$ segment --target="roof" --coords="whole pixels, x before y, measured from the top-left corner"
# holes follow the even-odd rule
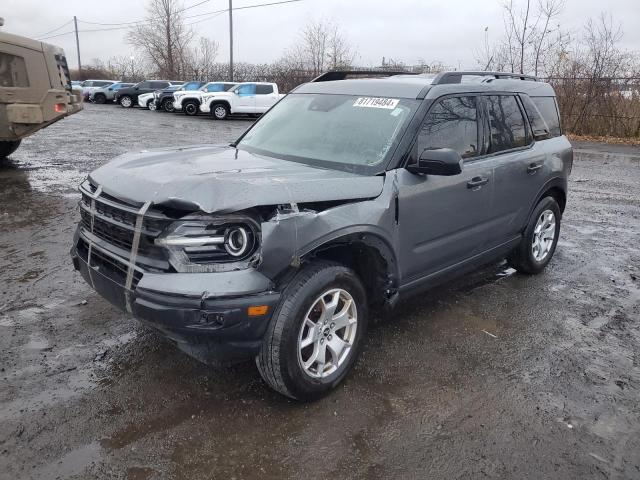
[[[548,83],[531,80],[535,77],[527,77],[523,79],[495,77],[501,75],[513,77],[513,74],[499,74],[495,72],[486,72],[488,76],[483,76],[470,72],[465,72],[464,76],[474,77],[469,81],[464,81],[458,73],[458,83],[437,83],[439,79],[453,77],[448,71],[446,74],[396,75],[380,78],[363,78],[343,80],[313,82],[304,84],[295,89],[292,93],[305,93],[358,95],[376,97],[386,97],[410,99],[421,99],[453,93],[475,93],[495,91],[526,93],[532,96],[555,96],[553,89]]]

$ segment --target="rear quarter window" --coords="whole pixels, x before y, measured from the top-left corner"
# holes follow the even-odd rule
[[[531,97],[531,99],[541,114],[549,129],[550,135],[553,137],[562,136],[562,131],[558,109],[555,97]]]
[[[0,87],[29,87],[29,83],[26,66],[24,58],[6,53],[0,52]]]

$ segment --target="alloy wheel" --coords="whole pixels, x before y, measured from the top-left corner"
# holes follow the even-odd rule
[[[556,222],[554,213],[550,210],[545,210],[540,214],[533,232],[532,249],[533,258],[538,262],[543,261],[549,253],[554,243],[556,227]]]
[[[215,117],[219,119],[225,119],[227,115],[227,111],[225,107],[221,105],[219,105],[215,107],[214,112]]]
[[[298,357],[299,363],[305,373],[312,378],[323,378],[332,374],[346,361],[350,354],[355,341],[358,322],[356,303],[350,293],[343,289],[332,289],[323,293],[315,300],[305,316],[298,338]]]

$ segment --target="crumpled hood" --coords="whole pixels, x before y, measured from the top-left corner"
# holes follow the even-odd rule
[[[342,171],[317,168],[302,164],[253,154],[224,145],[201,145],[182,148],[171,148],[127,153],[92,172],[89,177],[94,184],[102,186],[103,192],[129,202],[140,204],[150,201],[155,205],[162,205],[183,209],[198,209],[207,213],[228,213],[256,206],[325,201],[352,200],[377,197],[382,191],[384,180],[383,176],[364,176]]]

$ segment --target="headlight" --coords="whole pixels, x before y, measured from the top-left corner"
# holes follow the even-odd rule
[[[164,247],[169,251],[170,263],[179,272],[210,272],[234,270],[247,268],[257,261],[259,240],[258,227],[254,221],[245,217],[222,217],[209,220],[205,219],[184,220],[176,222],[169,227],[167,231],[155,240],[156,244]]]

